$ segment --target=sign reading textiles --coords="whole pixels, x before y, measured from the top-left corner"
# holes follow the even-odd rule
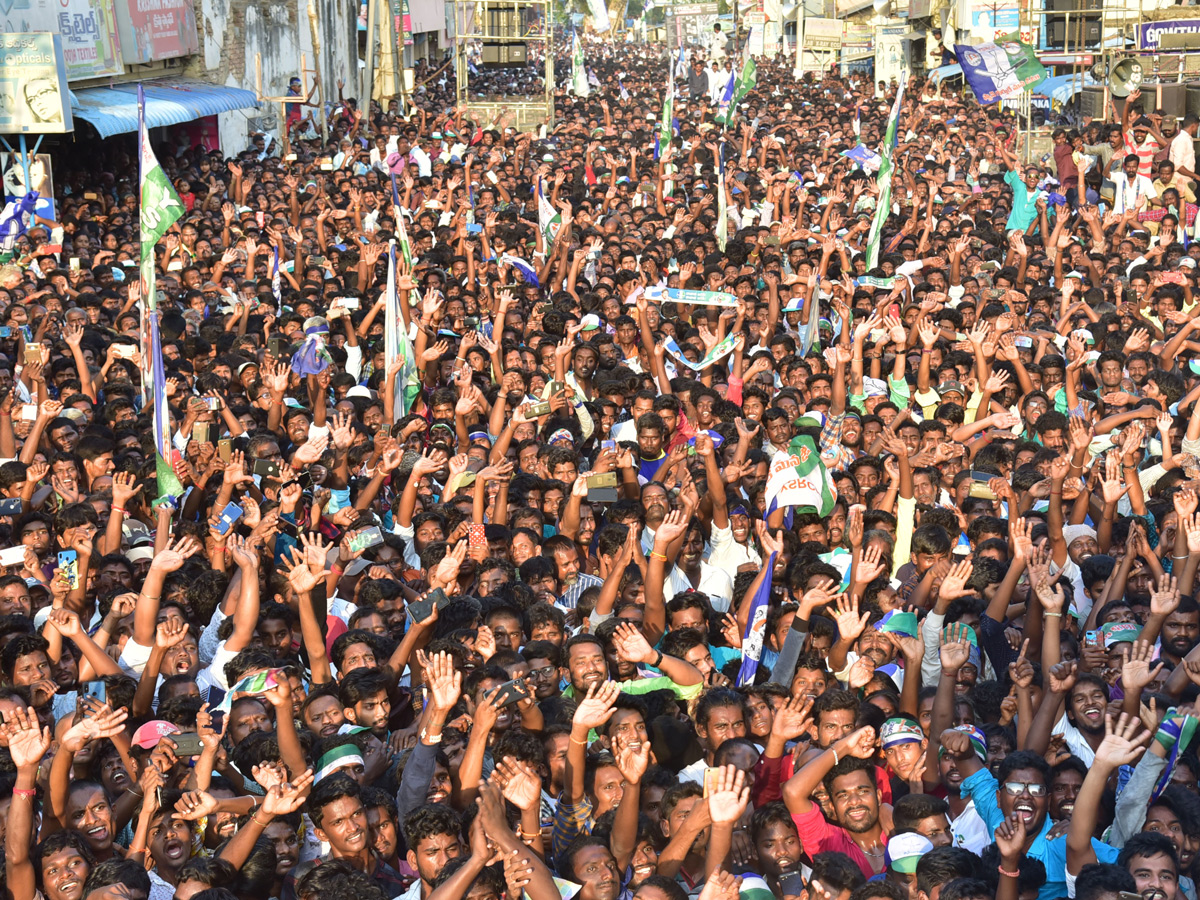
[[[198,52],[199,48],[193,0],[116,0],[116,10],[123,60],[129,64],[142,64],[160,60],[185,56]]]
[[[66,72],[60,35],[42,32],[0,34],[0,133],[65,133],[73,131],[73,123],[66,85]]]
[[[60,34],[68,81],[119,74],[123,71],[113,0],[0,0],[0,33],[52,32]]]

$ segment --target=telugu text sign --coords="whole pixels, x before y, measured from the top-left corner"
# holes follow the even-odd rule
[[[116,0],[116,16],[119,28],[121,48],[124,61],[130,64],[143,64],[160,60],[185,56],[198,52],[199,48],[193,0]]]
[[[113,0],[0,0],[0,31],[6,34],[38,32],[48,32],[60,35],[68,81],[119,74],[124,72]]]

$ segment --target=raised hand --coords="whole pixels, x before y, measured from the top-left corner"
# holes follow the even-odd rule
[[[1160,663],[1151,670],[1154,654],[1154,646],[1147,641],[1138,640],[1133,643],[1132,648],[1122,649],[1122,670],[1121,679],[1125,694],[1140,693],[1161,674],[1164,664]]]
[[[857,598],[852,596],[838,595],[836,603],[836,609],[834,617],[838,630],[839,639],[850,644],[858,638],[866,628],[870,615],[869,611],[860,614]]]
[[[710,818],[714,826],[732,826],[742,816],[750,802],[750,789],[745,782],[745,773],[733,765],[719,767],[716,777],[716,782],[707,799]]]
[[[1165,573],[1151,592],[1151,600],[1150,611],[1153,616],[1165,618],[1173,613],[1179,606],[1181,598],[1178,586],[1178,580],[1173,576]]]
[[[795,740],[810,733],[814,723],[810,715],[814,700],[808,697],[791,697],[775,712],[772,723],[772,733],[782,738],[786,741]]]
[[[1010,864],[1018,863],[1024,853],[1027,832],[1024,820],[1020,814],[1014,814],[999,824],[995,830],[994,837],[1002,862]],[[1007,871],[1014,871],[1011,867]]]
[[[651,757],[651,746],[649,740],[634,740],[616,734],[613,738],[613,754],[619,771],[627,784],[634,784],[639,783],[649,765]]]
[[[520,810],[530,810],[540,803],[541,793],[541,780],[527,764],[518,760],[505,758],[496,762],[492,780],[497,781],[505,798]]]
[[[620,693],[619,685],[615,682],[610,681],[589,687],[587,694],[579,704],[573,717],[573,724],[590,730],[598,728],[607,722],[615,711],[613,705]]]
[[[656,654],[645,637],[637,627],[631,623],[623,623],[615,629],[613,636],[613,645],[619,657],[624,660],[636,664],[651,661],[656,658]]]
[[[1150,740],[1151,734],[1148,730],[1138,734],[1142,727],[1140,719],[1122,712],[1116,720],[1110,714],[1106,718],[1106,734],[1095,754],[1095,763],[1115,769],[1123,765],[1131,765],[1142,755],[1144,745]]]
[[[967,627],[961,623],[952,623],[943,630],[941,646],[939,652],[943,670],[948,673],[956,673],[969,661],[972,644],[966,635]]]

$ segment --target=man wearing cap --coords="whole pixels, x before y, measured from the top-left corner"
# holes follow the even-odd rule
[[[935,846],[925,836],[911,832],[894,835],[887,845],[885,852],[886,869],[883,878],[901,889],[910,900],[917,900],[917,865],[921,857],[933,850]]]

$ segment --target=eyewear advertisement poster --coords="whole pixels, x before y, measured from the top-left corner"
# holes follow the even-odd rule
[[[39,196],[34,208],[35,214],[49,220],[56,220],[52,180],[51,159],[49,154],[37,154],[30,159],[29,170],[29,179]],[[2,176],[4,203],[22,198],[26,193],[25,176],[19,155],[11,153],[0,153],[0,172]]]
[[[67,80],[61,38],[58,34],[40,32],[0,34],[0,133],[67,133],[73,131],[73,122],[66,87]]]
[[[116,16],[119,28],[121,46],[124,62],[131,64],[143,64],[160,60],[184,56],[198,52],[199,46],[193,0],[116,0]]]
[[[113,0],[0,0],[0,31],[6,34],[36,32],[58,33],[61,37],[68,81],[119,74],[124,72]]]

